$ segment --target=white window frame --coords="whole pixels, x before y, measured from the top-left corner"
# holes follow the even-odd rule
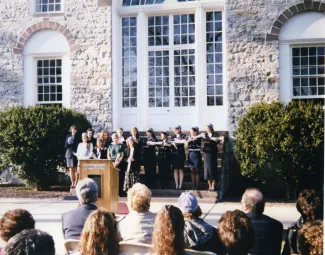
[[[41,12],[37,12],[36,9],[36,4],[37,0],[29,0],[29,6],[30,14],[33,15],[39,15],[56,14],[62,14],[64,13],[65,1],[66,0],[61,0],[61,10],[59,11],[53,11]]]
[[[223,112],[220,120],[224,124],[217,130],[228,130],[228,109],[227,84],[226,41],[226,27],[225,23],[226,19],[225,4],[223,0],[207,0],[184,2],[177,2],[177,0],[167,0],[162,4],[157,4],[134,6],[122,6],[122,1],[118,0],[113,0],[112,5],[112,32],[113,36],[112,43],[113,73],[113,79],[112,84],[114,84],[113,93],[113,130],[121,125],[121,113],[126,118],[125,116],[136,116],[132,124],[138,126],[140,130],[144,130],[147,126],[148,106],[148,87],[139,85],[147,83],[148,73],[148,54],[149,50],[148,41],[147,20],[148,16],[159,16],[177,14],[184,14],[195,13],[195,44],[193,44],[195,51],[196,94],[196,105],[193,111],[194,120],[196,124],[202,127],[209,122],[209,116],[204,117],[207,108],[210,108],[209,113],[216,115],[215,110],[218,109]],[[222,41],[223,49],[223,106],[207,106],[206,51],[206,22],[200,22],[206,19],[203,15],[211,11],[218,11],[222,12],[222,29],[223,37]],[[121,105],[122,93],[121,79],[122,75],[121,46],[122,43],[121,38],[121,23],[122,17],[137,17],[137,38],[145,38],[145,40],[137,40],[137,49],[138,53],[137,57],[138,89],[138,102],[137,107],[123,109]],[[170,99],[174,97],[173,75],[170,71]],[[154,46],[156,50],[170,49],[171,45],[166,46]],[[182,48],[189,48],[188,45],[176,45]],[[170,20],[170,26],[173,25],[173,20]],[[169,104],[174,104],[173,99]]]

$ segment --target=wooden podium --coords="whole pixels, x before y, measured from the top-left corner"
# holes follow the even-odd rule
[[[113,164],[111,160],[79,160],[80,164],[80,180],[86,178],[91,178],[97,183],[98,187],[98,197],[97,206],[104,208],[110,212],[117,213],[118,211],[118,206],[119,184],[119,174],[118,169],[114,168]]]

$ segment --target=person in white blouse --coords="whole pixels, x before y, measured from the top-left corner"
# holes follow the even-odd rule
[[[78,160],[83,159],[89,159],[93,157],[93,144],[90,142],[88,142],[88,138],[87,133],[82,133],[82,143],[79,143],[77,150],[76,157],[77,155]],[[78,161],[78,167],[77,171],[79,175],[80,172],[80,161]],[[78,182],[79,176],[78,174],[77,176],[77,181],[75,182]]]

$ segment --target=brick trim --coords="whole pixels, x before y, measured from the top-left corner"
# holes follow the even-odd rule
[[[17,43],[13,49],[13,54],[22,54],[25,44],[28,40],[30,36],[39,31],[46,30],[50,29],[51,30],[57,31],[63,34],[67,40],[69,44],[71,52],[79,50],[79,46],[76,42],[70,30],[66,27],[58,23],[59,22],[50,21],[49,18],[44,18],[43,21],[34,24],[26,29],[25,30],[18,39]]]
[[[274,21],[271,28],[270,27],[269,33],[266,34],[266,41],[272,41],[277,40],[283,24],[293,16],[299,13],[308,12],[312,11],[315,12],[325,13],[325,3],[319,2],[321,1],[309,0],[304,0],[304,2],[293,5],[288,8],[279,15]]]

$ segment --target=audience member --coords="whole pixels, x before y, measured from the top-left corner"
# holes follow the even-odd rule
[[[115,228],[115,220],[114,215],[103,209],[99,209],[90,214],[86,221],[83,229],[79,246],[79,252],[72,254],[79,255],[117,255],[119,251],[119,243],[117,235]]]
[[[93,180],[89,178],[84,179],[79,181],[76,187],[76,191],[77,195],[80,205],[80,207],[76,209],[66,213],[62,215],[62,224],[63,234],[65,239],[80,239],[80,235],[88,215],[97,209],[96,203],[98,195],[98,188],[97,184]]]
[[[183,213],[185,224],[184,231],[184,235],[185,247],[187,247],[196,250],[205,251],[209,251],[217,253],[220,251],[220,243],[218,248],[217,236],[217,232],[215,228],[208,224],[202,219],[199,217],[203,214],[196,198],[192,193],[188,192],[183,192],[179,198],[178,203],[179,207]]]
[[[252,255],[279,255],[281,251],[282,235],[283,227],[282,223],[270,217],[263,214],[265,205],[265,201],[262,193],[259,189],[251,188],[246,190],[242,197],[241,203],[243,211],[247,214],[248,218],[250,219],[255,231],[255,243],[253,247],[249,252]]]
[[[312,221],[306,222],[299,231],[297,235],[297,249],[300,255],[323,255],[323,220],[314,220],[316,221]]]
[[[296,203],[296,207],[298,211],[301,215],[297,222],[293,223],[288,229],[288,233],[282,255],[296,254],[298,253],[297,248],[297,233],[302,227],[306,222],[321,219],[323,219],[323,206],[319,194],[314,190],[310,190],[306,189],[301,191],[299,195]]]
[[[222,216],[218,222],[218,235],[221,242],[226,249],[226,255],[247,255],[249,250],[254,246],[254,239],[255,235],[253,226],[251,222],[245,213],[239,210],[235,210],[233,211],[228,211],[224,214]]]
[[[11,238],[15,235],[26,229],[34,229],[35,227],[35,221],[32,216],[29,212],[23,209],[17,209],[13,210],[10,210],[5,213],[2,217],[0,221],[0,235],[3,241],[8,242],[10,238]]]
[[[156,255],[184,255],[184,219],[182,213],[178,208],[171,205],[166,205],[158,212],[156,217],[153,235],[153,250]]]
[[[48,234],[39,230],[33,229],[26,229],[12,237],[7,244],[3,252],[3,255],[55,255],[55,250],[54,241],[51,235]]]
[[[128,199],[128,206],[130,210],[130,213],[120,221],[117,228],[119,233],[120,239],[124,241],[128,241],[144,243],[152,243],[152,234],[155,222],[155,214],[149,211],[150,207],[151,197],[151,191],[144,185],[139,183],[135,183],[130,190],[129,188],[127,195]]]

